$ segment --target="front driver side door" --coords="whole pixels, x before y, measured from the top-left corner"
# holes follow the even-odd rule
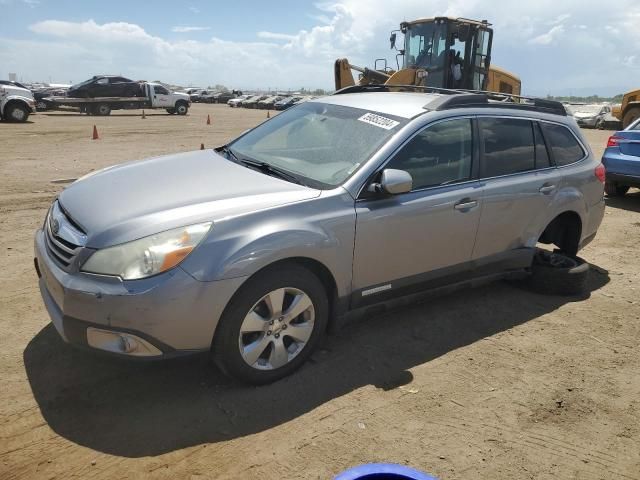
[[[353,270],[353,305],[358,306],[375,302],[438,282],[453,281],[456,277],[464,274],[469,268],[480,216],[481,188],[477,179],[477,154],[474,145],[474,124],[471,118],[456,118],[439,122],[426,127],[405,144],[384,167],[408,171],[413,177],[413,188],[410,192],[393,196],[367,193],[365,188],[356,203],[357,222]]]
[[[151,86],[153,90],[152,97],[152,106],[165,108],[172,107],[171,103],[170,92],[165,88],[159,85]]]

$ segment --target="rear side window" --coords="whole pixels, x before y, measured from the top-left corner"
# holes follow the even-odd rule
[[[553,124],[543,123],[542,126],[545,137],[553,154],[554,159],[557,166],[562,166],[571,164],[580,160],[585,156],[585,152],[569,129],[563,126]]]
[[[526,120],[503,118],[480,118],[478,121],[481,134],[484,156],[484,177],[492,177],[535,170],[535,158],[534,135],[531,121]]]
[[[411,174],[413,181],[413,190],[465,181],[470,179],[472,163],[472,124],[470,119],[456,119],[438,123],[428,127],[413,138],[388,164],[388,168],[403,170]]]

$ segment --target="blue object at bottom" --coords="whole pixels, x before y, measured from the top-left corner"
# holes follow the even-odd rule
[[[393,464],[377,463],[379,464],[367,464],[352,468],[336,476],[334,480],[438,480],[437,478],[409,467]]]

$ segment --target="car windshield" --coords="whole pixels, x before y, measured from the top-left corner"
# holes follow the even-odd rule
[[[284,112],[259,126],[229,145],[240,159],[245,158],[270,165],[286,171],[305,179],[306,184],[319,188],[330,188],[340,185],[371,157],[384,143],[406,123],[407,119],[374,113],[359,109],[316,102],[307,102]]]
[[[70,88],[72,89],[76,89],[83,86],[87,85],[95,81],[99,77],[94,77],[79,83],[71,86]]]

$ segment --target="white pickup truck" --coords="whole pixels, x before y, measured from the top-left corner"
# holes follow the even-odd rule
[[[112,110],[123,109],[165,109],[170,114],[186,115],[191,104],[189,94],[178,92],[171,92],[161,84],[155,83],[143,83],[145,96],[135,97],[102,97],[84,98],[62,97],[58,96],[48,97],[43,99],[50,107],[63,106],[77,107],[82,112],[92,115],[106,116],[110,114]]]
[[[8,121],[21,122],[26,122],[29,116],[35,109],[35,102],[32,92],[26,88],[22,88],[8,82],[0,85],[0,118]]]

